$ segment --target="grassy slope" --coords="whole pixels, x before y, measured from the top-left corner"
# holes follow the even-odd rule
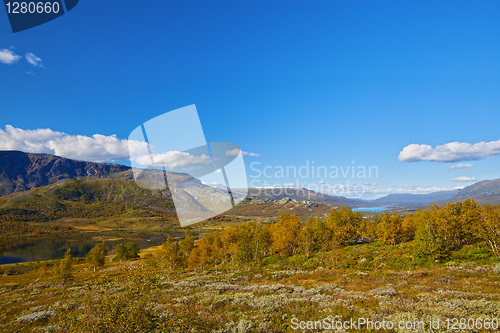
[[[448,318],[490,318],[500,316],[499,269],[493,270],[494,261],[483,249],[468,247],[462,255],[476,253],[476,261],[465,260],[458,255],[446,264],[418,261],[413,258],[411,242],[395,246],[373,243],[346,247],[336,252],[320,253],[306,260],[298,257],[284,258],[275,256],[267,259],[265,267],[243,269],[229,266],[217,271],[169,273],[153,255],[153,250],[145,251],[143,258],[132,262],[108,263],[102,271],[94,272],[88,264],[76,264],[75,280],[65,286],[52,280],[50,265],[43,273],[34,264],[24,275],[0,276],[0,331],[30,332],[37,327],[60,329],[61,322],[85,314],[99,317],[104,321],[108,315],[123,316],[129,321],[148,321],[133,306],[141,306],[142,314],[151,310],[153,323],[163,327],[164,332],[186,332],[192,329],[199,332],[209,332],[219,329],[226,329],[230,332],[290,332],[291,318],[296,317],[300,320],[314,320],[329,316],[344,320],[366,317],[375,320],[409,321],[441,318],[442,323]],[[107,323],[116,329],[125,327],[127,322]],[[54,314],[50,310],[59,314],[29,322],[41,314]],[[143,294],[129,298],[139,285]],[[106,308],[107,299],[113,299],[113,307]],[[296,262],[305,262],[299,268]]]

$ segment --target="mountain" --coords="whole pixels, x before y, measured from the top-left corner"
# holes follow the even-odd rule
[[[297,201],[308,201],[320,203],[332,206],[364,207],[373,207],[377,205],[369,201],[354,199],[350,199],[345,197],[328,195],[309,190],[303,188],[299,189],[295,188],[274,188],[270,189],[258,188],[249,188],[247,198],[256,199],[264,199],[277,201],[288,198]],[[238,193],[237,189],[231,192]]]
[[[134,180],[133,172],[130,167],[118,164],[78,161],[52,155],[28,153],[17,151],[0,151],[0,196],[34,189],[43,186],[51,185],[65,179],[90,180],[113,178],[111,179]],[[375,205],[367,201],[327,195],[304,189],[288,189],[250,189],[248,196],[275,200],[279,200],[287,197],[299,201],[311,201],[334,206],[369,207]],[[169,185],[183,190],[188,197],[197,196],[203,201],[211,201],[213,196],[217,197],[221,194],[223,189],[205,185],[187,174],[177,173],[169,173]],[[155,182],[157,175],[153,170],[145,170],[140,178]],[[244,191],[233,190],[233,195],[238,196],[243,195]]]
[[[133,180],[134,177],[132,168],[124,165],[109,163],[102,163],[74,160],[47,154],[42,154],[26,153],[18,151],[0,151],[0,196],[25,191],[39,187],[53,184],[65,179],[90,180],[108,178]],[[195,179],[189,175],[184,173],[166,172],[169,176],[169,184],[174,185]],[[141,180],[154,181],[158,174],[155,170],[144,170],[141,176]]]
[[[26,153],[18,151],[0,151],[0,196],[28,190],[42,186],[53,184],[64,179],[86,179],[107,178],[114,174],[118,174],[124,172],[129,171],[130,167],[118,164],[89,162],[73,160],[46,154],[38,154]],[[128,177],[133,176],[130,171]]]
[[[480,181],[476,183],[466,187],[462,189],[448,199],[447,198],[447,202],[455,202],[462,201],[469,198],[481,203],[500,204],[500,179],[495,179],[493,180],[488,180]]]
[[[428,203],[441,200],[446,200],[451,197],[459,191],[457,190],[453,190],[449,191],[442,191],[425,194],[411,194],[407,193],[401,194],[390,194],[380,198],[371,201],[380,205],[394,205],[398,204],[407,205],[416,205]]]
[[[138,186],[134,180],[103,178],[105,179],[87,180],[66,179],[50,185],[39,187],[23,192],[18,192],[0,197],[0,220],[34,221],[38,222],[51,221],[69,217],[76,218],[99,218],[120,217],[125,218],[150,217],[158,216],[168,219],[177,219],[177,214],[186,211],[211,217],[213,215],[207,207],[216,207],[225,197],[223,191],[202,185],[198,189],[196,186],[180,187],[173,186],[161,189],[145,189]],[[171,194],[175,192],[178,197],[182,197],[182,201],[175,206]],[[205,203],[207,196],[210,201],[210,206]],[[194,178],[193,183],[200,182]],[[196,198],[190,194],[195,193]]]
[[[371,201],[380,205],[421,205],[424,207],[433,204],[443,205],[449,202],[452,203],[463,201],[469,198],[481,203],[500,204],[500,179],[496,179],[492,180],[484,180],[468,186],[460,190],[445,191],[435,192],[427,194],[391,194]]]
[[[205,185],[188,174],[182,173],[165,172],[157,170],[142,170],[137,183],[134,179],[133,171],[130,167],[116,164],[78,161],[45,154],[32,154],[15,151],[0,151],[0,196],[0,210],[4,209],[3,214],[23,214],[27,212],[43,219],[50,219],[71,214],[81,214],[81,212],[89,212],[94,216],[110,210],[106,205],[125,207],[127,209],[155,209],[162,212],[172,212],[213,216],[211,209],[217,211],[221,206],[225,207],[227,194],[224,190]],[[174,209],[171,191],[181,198]],[[168,185],[165,189],[165,175],[169,178]],[[96,212],[91,212],[94,203]]]

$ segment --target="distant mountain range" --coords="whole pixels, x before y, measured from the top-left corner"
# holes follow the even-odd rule
[[[60,181],[67,179],[73,179],[86,182],[84,186],[96,187],[100,188],[99,193],[106,194],[107,200],[121,200],[121,195],[114,198],[108,187],[113,188],[113,182],[92,182],[101,179],[111,179],[125,181],[116,183],[123,187],[136,187],[131,167],[109,163],[99,163],[73,160],[46,154],[34,154],[17,151],[0,151],[0,196],[11,195],[9,200],[3,204],[9,206],[8,202],[13,203],[25,195],[19,192],[29,191],[33,194],[32,190],[49,185],[58,184],[57,186],[74,186],[74,184]],[[477,182],[461,190],[436,192],[427,194],[392,194],[371,201],[335,196],[319,193],[305,189],[284,188],[280,189],[249,189],[247,197],[251,199],[259,199],[277,201],[282,200],[309,201],[332,206],[367,207],[398,205],[411,206],[425,205],[431,203],[443,204],[447,202],[456,202],[470,198],[482,203],[500,204],[500,179]],[[169,185],[176,191],[180,191],[190,205],[199,205],[202,210],[205,201],[213,201],[224,195],[225,188],[208,186],[203,184],[189,175],[181,173],[169,173]],[[149,194],[159,196],[171,202],[171,195],[166,193],[161,194],[157,191],[141,191],[141,197]],[[238,196],[243,196],[245,192],[237,189],[232,189],[233,195]],[[43,191],[43,197],[49,197],[53,191]],[[138,193],[137,191],[129,189],[126,193]],[[141,202],[148,203],[149,199],[144,198]],[[125,199],[130,194],[123,194]],[[171,207],[170,203],[163,207]],[[198,201],[193,198],[198,196]],[[191,182],[185,183],[186,179]]]
[[[356,199],[352,199],[340,196],[333,196],[312,191],[302,188],[275,188],[271,189],[257,188],[250,188],[248,191],[248,198],[258,198],[262,199],[275,200],[275,201],[288,198],[298,201],[310,201],[325,204],[332,206],[364,207],[374,207],[378,205],[370,201]]]
[[[382,206],[385,205],[419,205],[441,200],[446,200],[459,192],[459,190],[452,190],[450,191],[444,191],[434,192],[426,194],[411,194],[407,193],[399,194],[390,194],[380,198],[371,201]]]
[[[0,151],[0,196],[21,192],[53,184],[65,179],[75,179],[83,181],[105,179],[134,180],[131,167],[117,164],[80,161],[68,159],[52,155],[28,153],[17,151]],[[254,197],[258,196],[267,199],[279,200],[287,197],[299,201],[307,200],[334,206],[365,207],[374,206],[371,202],[367,201],[327,195],[304,189],[288,189],[276,189],[272,191],[268,189],[249,189],[249,196]],[[205,185],[198,181],[190,182],[187,189],[183,183],[177,187],[186,193],[190,198],[192,194],[203,192],[207,200],[212,200],[212,197],[223,194],[224,186],[215,187]],[[189,174],[170,173],[169,185],[173,185],[193,179]],[[240,195],[238,190],[233,190],[234,195]]]

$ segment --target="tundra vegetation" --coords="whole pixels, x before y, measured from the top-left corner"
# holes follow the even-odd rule
[[[72,258],[69,251],[61,261],[10,265],[9,275],[0,276],[0,330],[19,332],[290,332],[293,317],[300,321],[330,319],[334,321],[366,318],[373,320],[399,322],[425,322],[425,327],[414,332],[427,332],[429,320],[441,320],[441,331],[446,331],[445,319],[461,318],[485,321],[500,320],[500,218],[498,206],[479,205],[471,200],[443,206],[433,206],[410,215],[387,213],[367,219],[345,207],[332,210],[326,218],[309,218],[304,224],[297,215],[282,213],[275,223],[250,222],[196,235],[189,229],[181,240],[170,236],[162,246],[137,258],[137,247],[127,244],[115,249],[114,261],[103,252],[104,246],[98,243],[86,261]],[[449,329],[454,332],[489,331],[482,329]],[[322,332],[318,328],[302,330],[308,332]],[[392,331],[407,332],[396,327]]]

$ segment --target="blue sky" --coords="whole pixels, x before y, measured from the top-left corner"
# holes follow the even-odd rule
[[[0,10],[0,52],[1,149],[7,149],[26,136],[43,136],[40,131],[29,134],[26,130],[49,129],[72,136],[115,135],[119,139],[127,139],[131,131],[140,124],[165,112],[196,103],[207,141],[227,141],[239,144],[243,150],[260,156],[246,156],[247,173],[253,185],[298,184],[363,184],[365,199],[396,191],[418,193],[469,185],[475,180],[499,178],[500,70],[500,1],[121,1],[82,1],[69,13],[51,22],[24,32],[12,34],[5,11]],[[275,177],[256,177],[254,169],[305,166],[309,160],[309,165],[332,167],[377,166],[378,177],[367,178]],[[412,145],[401,158],[400,152],[410,144],[440,146],[454,142],[470,144],[445,146],[443,150],[431,151]],[[26,61],[28,52],[40,59],[35,66]],[[70,158],[79,147],[65,147]],[[20,57],[9,63],[8,54]],[[7,125],[19,130],[15,136]],[[347,196],[360,196],[347,191]]]

